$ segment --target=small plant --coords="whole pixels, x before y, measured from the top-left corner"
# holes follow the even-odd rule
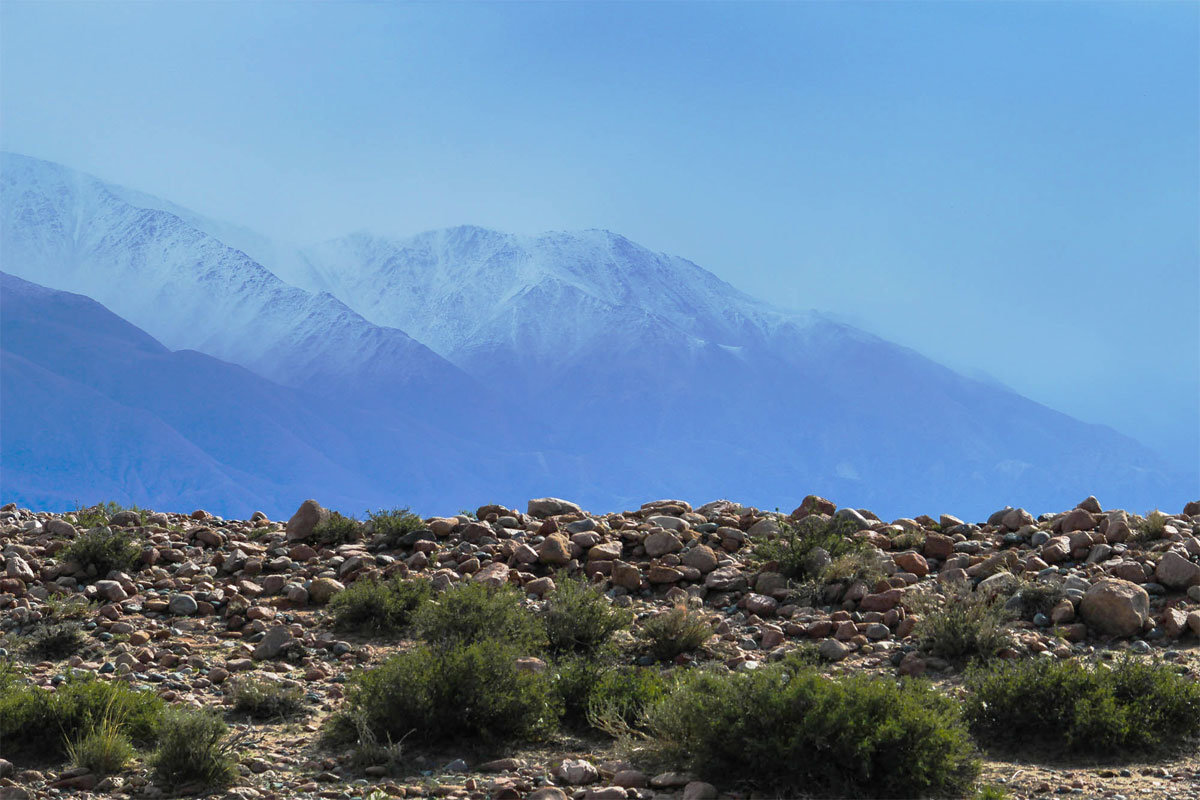
[[[1137,527],[1137,539],[1142,540],[1154,540],[1163,538],[1165,534],[1165,527],[1170,517],[1157,509],[1149,512]]]
[[[235,758],[232,752],[234,742],[226,739],[228,728],[220,718],[211,712],[180,709],[171,709],[164,713],[158,731],[158,745],[150,759],[150,765],[158,779],[169,785],[175,786],[193,784],[211,788],[219,788],[231,785],[238,775]]]
[[[72,621],[39,626],[27,636],[23,649],[32,658],[42,660],[61,660],[78,653],[86,645],[86,639],[79,624]]]
[[[475,741],[484,742],[539,738],[552,729],[559,715],[549,675],[521,670],[516,663],[522,651],[493,639],[440,647],[422,646],[392,657],[378,667],[352,677],[344,707],[327,722],[326,737],[333,743],[363,742],[361,728],[364,724],[377,741],[399,742],[411,734],[424,743]]]
[[[615,608],[603,593],[583,581],[561,575],[555,590],[548,599],[541,615],[549,642],[550,652],[592,654],[607,643],[615,632],[630,627],[633,617],[631,611]]]
[[[1013,642],[1007,626],[1010,616],[998,598],[975,593],[968,588],[954,589],[940,604],[934,597],[928,596],[915,605],[921,614],[914,631],[925,651],[935,656],[958,662],[973,657],[989,659]]]
[[[591,727],[609,734],[615,738],[620,738],[634,731],[644,731],[646,724],[646,711],[650,706],[666,697],[670,687],[668,680],[656,668],[622,666],[605,671],[589,692],[587,707],[587,720]]]
[[[425,525],[421,517],[405,507],[388,511],[382,510],[368,513],[368,519],[373,527],[373,533],[378,536],[383,535],[386,547],[393,548],[399,545],[401,539],[409,533],[423,529]]]
[[[428,581],[422,578],[407,580],[396,577],[388,581],[368,580],[355,581],[331,599],[327,607],[336,627],[347,630],[356,630],[361,632],[390,633],[402,630],[410,623],[413,614],[432,597],[432,590]]]
[[[1007,800],[1010,796],[1007,789],[999,785],[993,784],[978,786],[974,795],[972,795],[971,800]]]
[[[756,551],[758,558],[766,562],[775,561],[778,565],[778,571],[786,577],[796,579],[819,578],[832,561],[846,555],[864,552],[869,548],[863,543],[851,537],[857,526],[851,521],[834,518],[828,519],[813,515],[794,523],[785,520],[780,523],[780,530],[777,538],[756,543]]]
[[[885,572],[875,551],[868,550],[846,553],[837,557],[820,573],[820,581],[826,584],[838,582],[847,584],[859,581],[872,585],[885,576]]]
[[[135,753],[134,747],[118,721],[106,716],[94,729],[81,734],[66,743],[66,753],[72,764],[86,768],[91,772],[103,775],[119,772],[131,761]]]
[[[336,511],[332,511],[327,518],[318,523],[314,528],[311,537],[312,541],[317,545],[334,547],[356,541],[361,537],[362,527],[358,520],[351,517],[347,517]]]
[[[80,569],[85,575],[102,579],[112,572],[123,572],[132,571],[140,559],[141,549],[133,540],[130,534],[124,531],[105,528],[96,528],[81,535],[61,551],[61,560],[79,565]]]
[[[1026,581],[1021,584],[1013,596],[1010,607],[1015,609],[1022,619],[1032,619],[1036,614],[1041,613],[1048,616],[1058,603],[1066,597],[1064,589],[1059,585],[1051,583]]]
[[[643,624],[641,633],[647,644],[650,655],[661,661],[669,661],[681,654],[695,650],[710,638],[713,633],[712,627],[702,614],[693,611],[684,606],[677,607],[652,617]]]
[[[278,683],[262,679],[251,678],[239,682],[234,688],[232,696],[234,711],[260,720],[284,718],[297,715],[305,710],[302,690],[298,687],[286,687]]]
[[[893,549],[900,551],[909,550],[919,550],[923,548],[926,540],[926,534],[922,530],[908,529],[892,537],[891,541]]]
[[[1157,753],[1177,748],[1200,735],[1200,685],[1162,664],[1146,663],[1127,656],[1110,668],[1099,664],[1090,668],[1079,662],[1037,659],[1005,663],[969,673],[967,684],[970,691],[963,710],[978,740],[989,746],[1042,753],[1048,748],[1061,747],[1076,755],[1117,756],[1127,753]]]
[[[687,672],[676,689],[648,707],[646,716],[649,733],[643,743],[657,760],[675,769],[687,769],[703,779],[723,783],[749,783],[761,792],[791,795],[801,786],[806,796],[845,797],[963,796],[972,785],[979,769],[971,741],[954,700],[941,694],[924,681],[899,682],[860,674],[846,679],[828,679],[812,668],[776,664],[746,674],[702,669]]]
[[[488,640],[507,642],[527,654],[541,649],[545,644],[545,632],[540,620],[523,606],[521,592],[510,586],[492,587],[479,583],[459,583],[445,590],[436,599],[421,606],[412,616],[414,632],[427,642],[437,647],[450,647]]]
[[[87,599],[79,595],[72,595],[63,597],[48,597],[42,609],[43,617],[42,622],[49,623],[72,621],[84,619],[90,615],[94,607]]]

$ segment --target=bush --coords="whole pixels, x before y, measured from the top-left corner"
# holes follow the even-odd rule
[[[1200,734],[1200,683],[1187,679],[1165,665],[1146,663],[1127,656],[1110,668],[1101,664],[1090,668],[1078,662],[1040,658],[1001,664],[988,669],[976,669],[968,675],[969,694],[963,709],[977,739],[989,746],[1044,752],[1047,747],[1062,746],[1075,755],[1114,756],[1129,752],[1147,753],[1171,749]]]
[[[333,596],[328,605],[336,628],[387,633],[403,630],[410,623],[413,613],[428,601],[432,595],[432,589],[428,581],[422,578],[407,580],[396,577],[386,581],[362,580],[353,582],[342,591]]]
[[[132,571],[140,559],[141,549],[133,540],[130,534],[124,531],[105,528],[97,528],[82,534],[63,549],[60,554],[62,561],[77,563],[84,574],[102,579],[112,572],[123,572]]]
[[[63,597],[48,597],[42,609],[42,622],[49,623],[86,619],[96,607],[84,597],[79,595],[70,595]]]
[[[1036,614],[1041,613],[1048,616],[1057,604],[1066,597],[1065,591],[1060,585],[1044,582],[1024,582],[1017,590],[1010,601],[1008,606],[1023,619],[1032,619]]]
[[[399,545],[402,538],[408,534],[425,528],[422,518],[405,507],[388,511],[368,512],[368,520],[372,525],[374,534],[383,536],[387,547],[393,548]]]
[[[61,660],[78,653],[86,645],[86,638],[78,622],[62,622],[37,626],[33,632],[24,637],[23,650],[32,658],[40,660]]]
[[[561,576],[555,590],[549,597],[541,614],[551,651],[555,653],[594,653],[606,643],[616,631],[626,628],[632,623],[632,611],[614,608],[604,593],[580,580]]]
[[[336,511],[332,511],[327,519],[321,521],[314,527],[311,537],[312,542],[319,546],[328,546],[332,547],[356,541],[361,537],[361,525],[358,520],[343,515]]]
[[[923,650],[935,656],[954,661],[961,661],[973,657],[989,659],[1013,642],[1006,625],[1010,615],[999,598],[975,593],[968,588],[953,590],[940,604],[932,596],[917,604],[921,615],[914,630]]]
[[[660,760],[723,786],[744,782],[764,791],[793,796],[799,794],[838,797],[863,794],[871,797],[962,796],[968,789],[979,771],[970,738],[954,701],[921,681],[897,682],[863,675],[836,680],[826,678],[812,668],[775,664],[747,674],[695,669],[681,679],[680,686],[648,708],[649,748]]]
[[[118,772],[126,766],[133,757],[135,753],[132,743],[115,720],[105,719],[94,729],[79,736],[66,744],[67,755],[71,763],[102,775]]]
[[[64,754],[66,743],[78,741],[111,723],[137,745],[152,742],[164,703],[152,693],[132,690],[123,684],[103,682],[93,678],[69,679],[52,692],[10,678],[0,682],[0,742],[4,742],[7,756],[9,750],[35,758],[49,758]]]
[[[644,622],[642,629],[642,635],[647,644],[650,655],[661,661],[671,660],[683,653],[693,651],[709,639],[713,633],[712,627],[701,613],[694,612],[684,606],[678,606],[668,611],[659,614]]]
[[[666,697],[670,684],[658,669],[644,667],[620,666],[604,671],[589,692],[586,717],[591,727],[617,737],[634,730],[644,730],[646,722],[645,715],[650,706]]]
[[[298,687],[286,687],[277,682],[261,679],[250,678],[237,683],[232,694],[234,711],[259,719],[283,718],[300,714],[305,708],[302,690]]]
[[[333,743],[362,742],[361,727],[368,729],[374,741],[402,742],[411,732],[422,743],[496,742],[517,739],[536,739],[551,730],[559,715],[549,675],[519,670],[516,661],[523,651],[497,641],[486,640],[437,648],[424,646],[393,656],[377,668],[358,673],[351,679],[343,709],[332,717],[326,728],[326,737]]]
[[[1170,517],[1159,510],[1152,510],[1137,524],[1135,540],[1148,540],[1161,539],[1165,534],[1165,527]]]
[[[820,578],[831,562],[843,556],[865,552],[869,547],[863,543],[850,537],[858,527],[851,521],[834,518],[828,519],[813,515],[794,523],[785,520],[781,522],[779,536],[774,539],[757,543],[756,554],[761,560],[777,562],[779,572],[788,578],[805,579]]]
[[[459,583],[445,590],[436,599],[421,606],[412,616],[414,632],[432,646],[451,647],[492,639],[508,643],[527,654],[545,646],[545,632],[539,619],[524,607],[521,593],[511,586],[491,587],[481,583]]]
[[[187,784],[216,788],[231,785],[238,775],[236,760],[232,752],[234,741],[226,741],[227,725],[212,712],[181,709],[171,709],[164,713],[158,731],[158,744],[149,762],[157,778],[168,785],[177,786]]]
[[[112,501],[108,501],[87,508],[77,507],[74,513],[77,526],[86,529],[107,526],[112,518],[118,514],[126,511],[135,513],[143,524],[150,513],[134,505],[128,508]]]
[[[924,546],[926,539],[926,534],[923,530],[908,529],[896,535],[891,538],[892,548],[897,551],[910,550],[921,550]]]

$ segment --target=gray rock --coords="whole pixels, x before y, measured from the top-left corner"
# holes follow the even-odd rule
[[[574,503],[558,498],[548,497],[528,500],[527,513],[536,518],[542,518],[570,513],[582,513],[581,507]]]
[[[1142,587],[1122,579],[1102,579],[1088,589],[1080,603],[1079,615],[1086,624],[1104,634],[1121,637],[1134,635],[1141,632],[1143,625],[1149,616],[1149,595]]]
[[[254,660],[265,660],[277,658],[286,647],[296,640],[288,628],[284,626],[277,626],[270,629],[256,647],[253,653]]]
[[[328,519],[330,515],[329,511],[321,506],[316,500],[310,499],[303,502],[287,523],[285,527],[286,537],[289,542],[300,541],[308,538],[319,523]]]
[[[168,604],[168,609],[174,614],[184,616],[195,614],[198,610],[198,603],[191,595],[186,593],[176,595],[171,598]]]
[[[826,638],[818,647],[818,652],[821,657],[828,661],[839,661],[845,658],[851,651],[849,647],[836,639],[830,638]]]

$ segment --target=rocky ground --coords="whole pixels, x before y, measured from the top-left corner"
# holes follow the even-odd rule
[[[1035,517],[1020,509],[1004,508],[979,525],[946,516],[887,521],[810,496],[789,518],[823,514],[844,519],[878,554],[885,576],[872,585],[852,580],[806,603],[757,549],[777,535],[782,516],[720,500],[695,508],[682,501],[658,501],[624,513],[591,514],[564,500],[532,499],[524,512],[493,505],[459,516],[426,519],[424,530],[387,549],[367,534],[361,541],[324,549],[308,541],[325,510],[308,500],[286,524],[256,513],[250,520],[224,520],[200,510],[188,514],[123,512],[107,520],[111,527],[128,529],[143,546],[138,570],[104,576],[81,574],[77,566],[54,556],[83,532],[76,516],[0,508],[0,644],[32,682],[51,688],[76,670],[154,690],[170,703],[228,707],[227,687],[249,672],[302,688],[309,713],[295,720],[262,723],[228,718],[250,734],[239,755],[242,778],[220,794],[233,799],[384,796],[529,799],[746,797],[735,787],[714,787],[681,774],[642,772],[608,740],[564,737],[550,745],[501,753],[449,752],[424,754],[408,777],[399,780],[320,746],[321,721],[339,707],[348,675],[406,645],[400,640],[345,636],[331,628],[323,605],[349,583],[379,574],[426,575],[439,587],[463,580],[517,584],[535,604],[563,569],[587,575],[638,617],[686,601],[710,614],[715,634],[701,650],[677,661],[719,660],[731,669],[752,669],[808,641],[818,646],[831,674],[859,671],[924,676],[950,694],[960,690],[961,669],[923,652],[913,634],[917,594],[965,580],[985,591],[1024,578],[1056,584],[1064,597],[1051,611],[1015,623],[1015,643],[1001,656],[1069,659],[1122,651],[1165,660],[1200,681],[1200,503],[1147,519],[1105,509],[1092,497],[1066,512]],[[1014,797],[1200,798],[1200,757],[1192,755],[1153,763],[1064,761],[1052,752],[1035,763],[985,756],[983,782],[1001,785]],[[59,763],[13,763],[0,758],[0,798],[127,796],[146,799],[166,795],[141,763],[115,776],[101,778]],[[21,660],[20,644],[56,599],[77,594],[91,601],[83,621],[90,643],[83,652],[59,662]]]

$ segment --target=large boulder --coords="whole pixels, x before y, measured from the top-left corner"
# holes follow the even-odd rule
[[[1158,582],[1169,588],[1183,590],[1190,586],[1200,585],[1200,564],[1196,564],[1178,553],[1171,551],[1164,554],[1156,566],[1155,575]]]
[[[1088,626],[1106,635],[1122,637],[1131,636],[1140,632],[1149,616],[1149,595],[1142,587],[1131,582],[1119,579],[1102,579],[1086,591],[1079,607],[1080,616]]]
[[[574,503],[557,498],[546,497],[528,500],[527,512],[531,517],[542,518],[572,513],[582,513],[581,507]]]
[[[317,525],[329,518],[330,512],[312,498],[303,502],[287,523],[285,529],[288,541],[301,541],[310,537]]]

